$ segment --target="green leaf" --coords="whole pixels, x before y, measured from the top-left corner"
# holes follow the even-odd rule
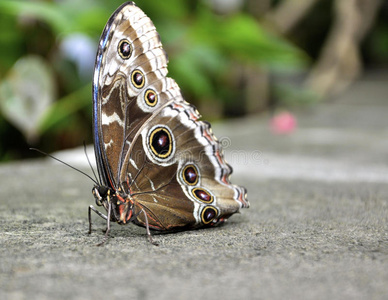
[[[4,0],[0,2],[0,10],[1,14],[9,14],[21,17],[31,17],[43,20],[50,24],[57,33],[69,32],[72,27],[72,18],[69,17],[69,12],[63,9],[58,9],[58,5],[53,3],[41,2],[36,2],[14,1]]]
[[[39,124],[39,129],[40,135],[47,131],[73,114],[77,111],[91,105],[91,84],[88,84],[83,87],[68,95],[58,100],[46,111]]]
[[[183,91],[194,95],[198,98],[202,97],[205,95],[209,95],[213,94],[212,85],[208,80],[208,76],[204,76],[204,73],[197,61],[191,54],[190,52],[182,52],[181,54],[175,57],[173,62],[170,64],[170,68],[171,72]]]
[[[39,124],[43,115],[54,100],[55,95],[55,86],[53,72],[50,66],[40,57],[31,55],[19,59],[1,83],[0,88],[0,107],[5,117],[16,127],[23,133],[27,140],[32,141],[37,138]]]
[[[246,64],[251,64],[264,65],[272,67],[295,67],[303,65],[305,61],[305,57],[303,53],[284,39],[271,34],[262,28],[258,22],[251,16],[244,14],[237,14],[225,17],[217,17],[206,11],[202,11],[195,23],[191,29],[191,37],[194,43],[205,43],[219,49],[225,55],[237,60]]]

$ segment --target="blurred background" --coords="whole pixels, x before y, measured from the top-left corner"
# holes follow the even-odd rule
[[[169,76],[175,79],[180,86],[186,99],[197,106],[204,118],[209,121],[248,116],[273,115],[280,132],[292,132],[296,123],[292,112],[296,107],[313,105],[325,101],[332,101],[367,70],[386,70],[388,65],[388,1],[377,0],[165,0],[137,0],[137,4],[154,21],[170,59]],[[98,40],[106,22],[111,14],[124,1],[108,0],[66,0],[28,1],[0,0],[0,162],[32,157],[39,154],[29,151],[28,147],[36,147],[48,152],[80,146],[83,142],[92,143],[92,108],[91,83]]]

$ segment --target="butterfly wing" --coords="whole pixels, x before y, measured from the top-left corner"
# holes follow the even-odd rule
[[[133,141],[133,145],[126,158],[121,176],[126,188],[132,196],[139,208],[146,211],[152,227],[165,230],[216,224],[226,219],[243,207],[248,207],[245,189],[231,184],[228,179],[232,171],[229,165],[225,161],[219,144],[211,132],[210,125],[205,122],[198,121],[199,116],[194,107],[182,101],[173,101],[162,109],[159,113],[148,120]],[[139,214],[137,222],[144,225],[145,221],[143,215]]]
[[[161,45],[160,38],[151,20],[132,2],[127,2],[118,8],[112,15],[108,21],[101,36],[96,59],[93,83],[93,112],[94,142],[99,174],[103,183],[117,189],[119,184],[119,176],[123,160],[135,134],[152,113],[163,105],[164,96],[175,82],[165,77],[167,73],[167,56]],[[153,84],[158,91],[158,97],[155,91],[149,87]]]
[[[198,121],[199,115],[195,108],[183,100],[180,90],[175,81],[167,77],[167,57],[162,47],[159,36],[150,19],[132,3],[126,3],[117,9],[108,22],[101,38],[96,63],[94,82],[94,126],[95,148],[99,172],[105,184],[129,194],[134,204],[135,222],[146,227],[145,215],[140,212],[145,211],[152,228],[164,230],[195,227],[217,223],[224,220],[243,207],[248,207],[245,189],[231,184],[228,179],[232,169],[225,162],[218,143],[212,133],[208,123]]]

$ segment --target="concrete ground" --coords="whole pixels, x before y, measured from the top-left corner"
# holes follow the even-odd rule
[[[113,225],[110,241],[103,247],[94,246],[102,239],[105,222],[94,215],[94,231],[88,236],[87,206],[95,203],[91,193],[92,181],[66,167],[46,159],[0,165],[1,190],[0,205],[0,299],[266,299],[388,299],[388,97],[388,74],[371,74],[357,83],[346,93],[335,101],[297,110],[299,126],[294,134],[286,136],[273,136],[268,129],[268,117],[262,116],[213,125],[217,137],[229,136],[231,140],[223,139],[228,160],[234,167],[233,182],[247,186],[251,207],[234,216],[222,227],[169,234],[155,234],[153,238],[161,244],[156,248],[147,241],[144,229],[131,225],[125,226]],[[81,148],[57,155],[89,173]]]

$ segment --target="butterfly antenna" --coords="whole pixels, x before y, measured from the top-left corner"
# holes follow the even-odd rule
[[[67,166],[80,173],[84,175],[93,181],[96,185],[100,185],[97,181],[90,176],[84,172],[78,169],[63,161],[53,156],[52,155],[40,150],[36,148],[29,148],[29,150],[36,151],[53,159]]]
[[[86,145],[85,141],[83,142],[84,148],[84,152],[87,159],[89,165],[95,178],[95,181],[93,182],[99,182],[99,181],[93,168],[88,155],[87,152]],[[98,184],[101,185],[101,183]]]

